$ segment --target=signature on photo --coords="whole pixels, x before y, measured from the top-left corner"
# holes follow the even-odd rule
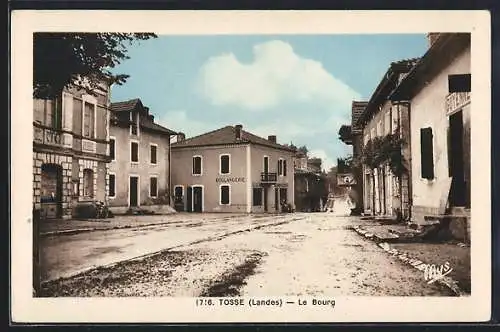
[[[444,277],[453,271],[453,268],[451,268],[449,262],[446,262],[444,265],[426,264],[424,270],[424,280],[429,284],[431,284],[436,281],[443,278]]]

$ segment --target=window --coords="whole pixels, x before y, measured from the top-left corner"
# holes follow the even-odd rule
[[[112,139],[110,136],[110,146],[109,144],[110,150],[110,154],[111,160],[116,160],[115,155],[115,140],[114,136]]]
[[[133,112],[131,112],[130,115],[130,131],[131,135],[138,135],[138,134],[137,115]]]
[[[131,147],[130,145],[131,151],[131,162],[139,162],[139,155],[138,146],[138,142],[131,142]]]
[[[229,174],[230,172],[230,155],[221,155],[220,158],[220,174]]]
[[[192,174],[195,175],[201,175],[202,173],[202,157],[200,156],[194,156],[193,159],[192,170]]]
[[[151,144],[150,147],[150,163],[153,164],[157,164],[157,145],[153,144]]]
[[[278,175],[281,176],[283,175],[283,159],[279,159],[278,162]]]
[[[84,102],[84,115],[83,132],[83,136],[89,138],[94,138],[95,136],[95,105],[91,103],[87,102]]]
[[[51,128],[57,129],[61,129],[62,125],[62,100],[63,99],[59,98],[45,100],[43,99],[34,99],[34,121]]]
[[[84,169],[83,174],[83,196],[87,198],[93,198],[94,180],[94,174],[93,170],[89,169]]]
[[[156,176],[152,176],[151,178],[150,176],[150,197],[156,198],[157,196],[157,178]]]
[[[287,176],[287,164],[286,160],[283,160],[283,167],[282,165],[283,169],[283,176]]]
[[[433,149],[433,139],[432,128],[428,127],[429,128],[420,128],[421,165],[421,177],[425,179],[434,179],[434,172]]]
[[[221,185],[220,188],[220,204],[223,205],[229,205],[230,203],[230,186],[228,185]]]
[[[180,185],[176,186],[175,185],[174,192],[174,203],[178,204],[183,202],[183,198],[184,192],[183,194],[184,189],[183,186],[178,186]]]
[[[109,177],[109,189],[108,196],[111,198],[115,197],[116,191],[116,187],[115,174],[111,174],[110,172]]]
[[[263,190],[262,188],[253,188],[253,206],[262,206],[262,202]]]

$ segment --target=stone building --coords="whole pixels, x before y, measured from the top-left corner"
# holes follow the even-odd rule
[[[321,159],[317,158],[309,159],[306,154],[299,151],[295,154],[294,175],[294,181],[295,209],[299,212],[310,212],[321,211],[328,197],[328,186],[325,175],[321,171]]]
[[[295,150],[287,146],[278,144],[276,136],[272,135],[266,139],[243,130],[242,125],[228,126],[191,138],[185,139],[184,135],[179,135],[177,142],[172,145],[172,159],[176,161],[172,166],[172,182],[174,199],[176,210],[192,212],[276,212],[281,211],[281,203],[294,204],[294,177],[293,166]]]
[[[107,167],[109,159],[109,98],[110,88],[106,83],[102,83],[101,89],[96,89],[93,94],[88,94],[85,89],[76,87],[65,88],[61,95],[53,99],[34,99],[33,104],[33,201],[34,209],[40,210],[41,219],[71,218],[75,213],[76,206],[80,203],[94,200],[107,201]]]
[[[170,175],[171,163],[170,138],[175,132],[154,122],[154,116],[149,112],[149,108],[144,106],[140,99],[134,99],[126,101],[111,103],[110,142],[109,186],[109,209],[116,214],[140,209],[160,213],[170,205]]]
[[[364,101],[353,101],[351,109],[351,125],[343,125],[339,130],[339,137],[346,145],[352,145],[352,156],[353,164],[350,171],[353,177],[353,184],[351,187],[351,195],[355,197],[354,202],[355,206],[354,209],[357,213],[361,213],[364,209],[364,201],[361,197],[363,196],[363,170],[360,163],[363,144],[363,131],[358,122],[359,119],[365,110],[368,102]]]
[[[409,59],[391,63],[388,69],[379,83],[355,124],[363,131],[360,135],[364,153],[368,150],[367,146],[372,146],[376,150],[381,148],[375,142],[393,137],[393,141],[400,139],[404,142],[398,148],[401,155],[400,168],[402,168],[401,174],[397,174],[390,168],[390,163],[386,160],[376,165],[367,165],[363,161],[363,205],[365,214],[393,218],[407,219],[409,215],[410,199],[410,176],[411,168],[409,163],[410,152],[409,109],[403,104],[392,102],[389,98],[390,93],[394,90],[405,76],[417,63],[419,59]]]
[[[459,238],[467,240],[470,223],[470,195],[471,191],[470,158],[471,75],[471,54],[470,33],[433,33],[429,35],[429,48],[418,64],[402,81],[391,97],[393,101],[405,106],[410,111],[411,149],[412,221],[419,224],[425,224],[426,220],[434,218],[445,219],[444,215],[448,215],[452,232]]]

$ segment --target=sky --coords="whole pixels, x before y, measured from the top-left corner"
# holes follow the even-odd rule
[[[115,102],[139,98],[155,117],[156,122],[172,130],[185,132],[187,138],[230,125],[242,124],[245,130],[265,138],[269,135],[276,135],[278,143],[308,146],[310,156],[322,158],[325,171],[336,164],[337,158],[344,157],[352,153],[352,147],[345,144],[338,139],[338,130],[342,124],[350,124],[351,104],[353,100],[368,100],[392,62],[422,56],[427,48],[426,34],[411,34],[345,35],[247,35],[159,36],[155,39],[136,42],[127,48],[129,58],[116,67],[113,72],[131,75],[125,84],[113,86],[111,100]]]

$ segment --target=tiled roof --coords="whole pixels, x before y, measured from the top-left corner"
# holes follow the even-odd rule
[[[225,126],[225,127],[197,136],[180,141],[173,144],[172,148],[207,146],[218,145],[239,144],[250,143],[293,152],[295,151],[287,146],[272,142],[266,139],[243,130],[241,130],[241,139],[236,139],[236,128],[233,126]]]
[[[135,110],[138,105],[142,105],[142,104],[139,98],[137,98],[126,101],[111,103],[110,107],[111,111],[115,112],[130,111]]]
[[[168,134],[174,135],[178,133],[153,122],[147,122],[143,121],[142,123],[141,121],[141,128],[151,129],[152,130],[162,132]]]

